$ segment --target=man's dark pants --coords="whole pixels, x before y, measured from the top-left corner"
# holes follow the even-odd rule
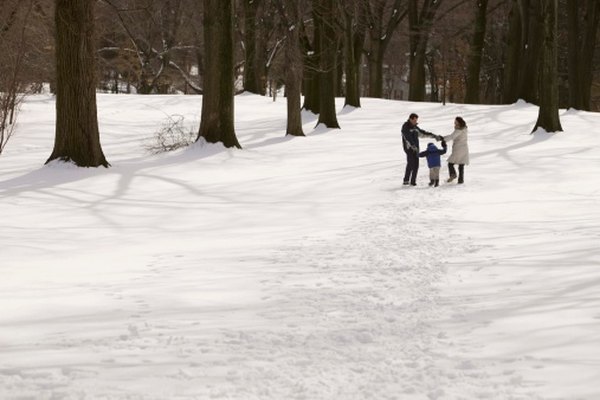
[[[416,181],[419,164],[419,158],[417,152],[410,150],[405,150],[407,158],[407,162],[404,179],[404,183],[409,183],[416,186]]]

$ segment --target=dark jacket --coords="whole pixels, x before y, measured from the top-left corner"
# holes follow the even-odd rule
[[[447,143],[444,141],[441,142],[443,149],[438,149],[434,143],[429,143],[426,150],[420,153],[419,152],[419,157],[427,157],[427,163],[429,168],[440,167],[441,165],[441,155],[446,153],[447,149]]]
[[[419,153],[419,137],[428,137],[435,138],[436,136],[432,133],[424,130],[415,125],[415,126],[412,125],[408,119],[402,126],[403,147],[405,152],[412,151]]]

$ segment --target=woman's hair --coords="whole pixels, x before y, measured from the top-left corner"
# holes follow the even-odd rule
[[[418,118],[418,115],[416,113],[412,113],[409,115],[409,119]]]
[[[462,117],[458,116],[455,119],[455,120],[459,125],[460,128],[465,128],[467,126],[466,123]]]

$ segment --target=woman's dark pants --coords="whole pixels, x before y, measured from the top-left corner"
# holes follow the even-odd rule
[[[464,164],[459,164],[458,167],[459,173],[458,178],[458,182],[459,184],[464,182]],[[453,163],[448,163],[450,177],[456,177],[456,171]]]

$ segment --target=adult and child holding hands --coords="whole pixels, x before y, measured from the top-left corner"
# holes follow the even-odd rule
[[[439,184],[439,176],[441,165],[441,155],[446,153],[447,149],[447,141],[452,141],[451,155],[448,159],[449,177],[446,182],[452,182],[458,177],[457,183],[464,184],[464,166],[469,164],[468,132],[466,123],[462,117],[456,117],[454,123],[454,131],[449,135],[443,136],[434,134],[424,130],[417,126],[419,116],[413,112],[402,126],[403,147],[407,158],[407,162],[403,184],[408,185],[416,186],[416,181],[419,165],[419,157],[426,157],[430,173],[430,181],[429,186],[437,187]],[[441,141],[442,149],[440,149],[433,143],[428,143],[426,151],[419,152],[419,137],[429,137]],[[458,165],[458,176],[457,176],[455,165]]]

